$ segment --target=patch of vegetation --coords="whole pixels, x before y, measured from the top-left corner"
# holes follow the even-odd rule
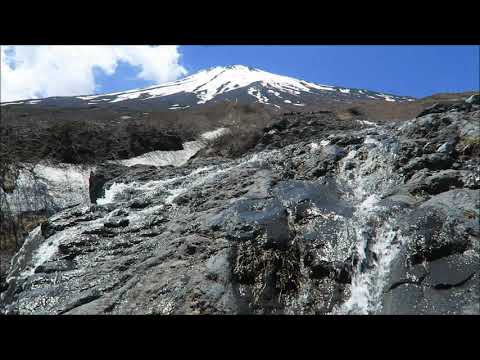
[[[257,144],[263,133],[260,129],[254,128],[247,128],[243,129],[238,127],[229,128],[229,132],[213,140],[208,142],[206,152],[205,150],[205,155],[212,156],[221,156],[231,158],[236,158],[241,156],[251,149]]]
[[[465,143],[467,145],[480,146],[480,136],[475,137],[473,136],[471,137],[466,137],[463,139],[463,143]]]
[[[476,211],[469,210],[465,210],[464,213],[465,217],[469,219],[475,219],[477,216],[478,215],[474,212]]]

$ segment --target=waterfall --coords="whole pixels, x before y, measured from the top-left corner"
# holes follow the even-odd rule
[[[396,155],[397,142],[385,139],[381,140],[377,138],[385,137],[385,133],[375,137],[367,135],[361,148],[351,151],[339,164],[337,181],[346,183],[352,190],[351,201],[355,206],[354,214],[347,224],[353,231],[355,238],[354,259],[356,259],[352,279],[349,298],[332,312],[335,314],[372,314],[381,310],[381,300],[391,264],[403,241],[400,237],[390,210],[379,203],[382,198],[392,187],[402,182],[402,178],[393,172],[392,163]]]

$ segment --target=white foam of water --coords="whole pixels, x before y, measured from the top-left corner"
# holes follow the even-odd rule
[[[371,209],[375,209],[375,205],[378,203],[379,199],[378,195],[374,194],[371,195],[370,195],[363,201],[362,201],[358,207],[359,211],[362,212],[367,212],[373,210]]]
[[[393,230],[390,224],[386,223],[380,229],[374,240],[371,250],[378,256],[373,268],[364,272],[359,272],[352,278],[351,294],[349,299],[335,312],[339,314],[374,314],[381,310],[381,300],[385,285],[387,284],[388,275],[390,270],[390,264],[398,253],[403,242],[397,232]],[[364,259],[366,254],[363,249],[363,255],[362,259]]]
[[[312,153],[317,151],[320,147],[318,143],[314,142],[310,144],[309,143],[310,149],[311,147],[310,152],[312,152]]]
[[[372,137],[368,135],[367,135],[364,141],[364,144],[370,144],[379,145],[380,143],[379,141]]]
[[[37,226],[34,230],[30,232],[21,248],[12,260],[12,269],[16,267],[22,269],[18,276],[21,277],[27,277],[33,275],[36,269],[50,260],[58,252],[59,244],[66,240],[76,237],[86,230],[85,227],[90,228],[101,226],[103,226],[104,219],[100,218],[86,223],[83,222],[71,227],[65,229],[54,234],[46,239],[38,239],[41,234],[41,226]],[[31,260],[23,264],[26,254],[30,251],[29,247],[35,246],[34,242],[38,241],[42,241],[37,247],[33,249]],[[89,207],[84,208],[80,210],[84,213]],[[8,283],[11,279],[11,276],[7,281]],[[55,216],[61,216],[59,213]],[[51,217],[52,221],[55,217]],[[23,268],[25,264],[27,267]]]
[[[219,128],[212,131],[206,132],[202,134],[201,133],[201,138],[209,140],[213,140],[222,136],[228,133],[229,131],[229,129],[225,128]]]
[[[376,144],[374,148],[369,150],[367,159],[363,160],[355,159],[359,150],[352,150],[340,163],[340,170],[338,177],[349,184],[353,191],[352,201],[357,204],[354,215],[349,224],[355,229],[356,241],[355,248],[358,260],[357,266],[352,277],[350,296],[345,303],[334,310],[334,314],[368,314],[377,312],[381,306],[381,297],[389,271],[391,262],[399,250],[398,242],[399,237],[392,223],[379,217],[383,212],[388,210],[378,205],[382,194],[387,191],[391,185],[400,182],[400,178],[391,175],[391,159],[395,156],[385,148],[381,142],[367,135],[364,144]],[[346,161],[354,161],[357,165],[349,170],[345,170]],[[367,248],[376,254],[376,261],[368,258]],[[364,269],[365,262],[373,263],[373,267]],[[389,221],[395,222],[395,218]]]
[[[103,197],[97,199],[97,204],[104,205],[115,202],[129,200],[134,197],[141,194],[147,194],[151,192],[160,192],[171,193],[176,191],[176,188],[170,189],[168,185],[177,183],[196,176],[213,168],[214,167],[205,167],[199,168],[184,176],[175,177],[163,180],[150,181],[143,183],[139,183],[134,181],[129,183],[113,183],[105,192]]]
[[[375,123],[370,121],[364,120],[356,120],[360,123],[364,125],[368,125],[373,127],[377,127],[379,126]]]
[[[228,172],[235,168],[246,165],[250,163],[257,162],[262,163],[267,157],[276,152],[274,149],[273,151],[262,153],[263,154],[256,153],[233,165],[226,167],[222,167],[221,165],[204,167],[198,168],[186,175],[163,180],[150,181],[145,183],[139,183],[135,182],[127,183],[114,183],[105,191],[105,195],[101,198],[97,198],[97,204],[104,205],[110,203],[129,200],[134,197],[140,195],[148,196],[148,193],[154,194],[163,193],[168,194],[163,202],[168,204],[172,204],[173,200],[182,194],[192,189],[202,185],[220,175]]]
[[[319,145],[317,142],[313,142],[309,144],[311,150],[309,151],[312,152],[312,153],[317,151],[322,147],[324,147],[330,144],[330,140],[322,140]]]
[[[52,258],[58,251],[59,246],[64,240],[73,238],[80,235],[83,232],[85,232],[85,226],[92,228],[103,226],[104,219],[100,218],[92,221],[87,224],[81,224],[67,228],[48,237],[35,251],[32,258],[32,267],[21,273],[21,276],[28,276],[33,274],[37,268],[52,259]]]
[[[29,250],[27,249],[33,241],[35,241],[38,236],[41,236],[41,228],[42,227],[38,226],[32,230],[28,235],[25,240],[22,246],[12,259],[11,261],[9,274],[10,271],[16,268],[21,268],[26,259]],[[32,275],[34,272],[34,268],[30,267],[24,270],[18,275],[21,277]],[[8,284],[14,276],[10,275],[5,279]]]

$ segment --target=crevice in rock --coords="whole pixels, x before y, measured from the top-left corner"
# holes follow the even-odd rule
[[[421,263],[425,261],[431,262],[451,255],[462,253],[467,250],[470,246],[469,240],[464,242],[447,243],[443,246],[422,251],[422,252],[413,254],[410,259],[412,265],[416,265]]]
[[[476,273],[472,273],[465,279],[455,284],[448,284],[440,283],[433,286],[432,288],[436,290],[447,290],[452,288],[459,287],[466,283],[467,282],[471,279],[472,279],[475,274]]]
[[[60,315],[65,314],[65,313],[70,311],[76,308],[91,302],[101,297],[101,293],[97,291],[93,291],[84,296],[79,298],[72,303],[68,305],[61,311],[57,314]]]
[[[426,273],[423,275],[417,280],[404,279],[396,282],[391,285],[386,292],[387,293],[402,285],[407,284],[411,284],[419,286],[421,285],[423,281],[429,273]]]

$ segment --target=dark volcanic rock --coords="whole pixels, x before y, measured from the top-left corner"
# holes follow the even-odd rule
[[[120,165],[112,164],[103,164],[91,172],[89,180],[89,189],[90,201],[95,204],[97,199],[102,197],[105,195],[105,191],[104,186],[106,182],[117,177],[123,173],[126,169],[126,167]]]
[[[480,273],[480,256],[478,240],[480,236],[479,221],[479,192],[474,190],[453,190],[433,197],[410,215],[406,222],[411,225],[406,227],[405,235],[408,240],[406,246],[393,263],[387,293],[384,299],[384,313],[405,314],[411,313],[424,314],[448,314],[479,313],[480,291],[477,280]]]
[[[449,169],[432,173],[419,171],[405,184],[409,192],[414,194],[416,193],[423,192],[434,195],[447,191],[454,188],[460,188],[464,187],[464,179],[470,172]]]
[[[424,155],[420,157],[412,159],[404,168],[404,172],[408,174],[412,174],[416,170],[424,169],[435,170],[442,170],[450,168],[454,161],[451,157],[446,154],[439,153],[430,154]]]
[[[475,172],[478,162],[464,146],[475,143],[477,114],[473,104],[431,109],[426,115],[404,123],[367,127],[354,120],[340,120],[332,113],[305,114],[293,113],[282,115],[265,129],[257,144],[237,159],[208,156],[208,150],[180,167],[164,167],[99,165],[90,178],[90,194],[93,201],[104,198],[95,205],[70,207],[54,215],[42,226],[34,230],[14,259],[0,301],[0,311],[7,314],[325,314],[330,313],[457,314],[478,313],[480,244],[479,215],[479,191]]]

